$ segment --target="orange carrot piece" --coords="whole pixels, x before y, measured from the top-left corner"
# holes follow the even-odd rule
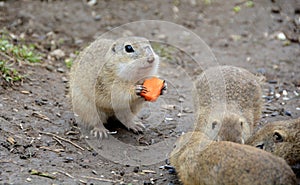
[[[156,101],[156,100],[159,96],[160,95],[162,90],[164,86],[164,80],[158,79],[160,78],[152,77],[154,78],[146,79],[143,84],[143,85],[145,89],[141,92],[141,96],[145,98],[146,101],[150,101],[152,102]]]

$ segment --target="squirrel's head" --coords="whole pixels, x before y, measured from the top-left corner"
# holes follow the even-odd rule
[[[219,131],[217,140],[219,140],[230,141],[244,144],[246,138],[250,137],[250,129],[249,125],[247,121],[244,117],[234,113],[227,113],[225,116],[218,119],[213,120],[212,125],[212,129],[217,128],[219,127]]]
[[[148,40],[144,38],[140,37],[125,37],[117,40],[113,43],[106,57],[112,57],[106,60],[112,62],[112,65],[117,68],[116,74],[123,80],[135,82],[150,76],[156,75],[159,62],[159,57],[154,52]]]

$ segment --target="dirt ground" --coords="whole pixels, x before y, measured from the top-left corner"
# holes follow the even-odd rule
[[[276,0],[254,1],[254,7],[246,1],[236,0],[229,1],[213,0],[209,1],[199,0],[172,0],[168,1],[100,0],[95,4],[91,1],[71,1],[49,0],[33,1],[27,0],[13,1],[0,1],[0,28],[4,29],[18,41],[35,44],[43,57],[41,64],[16,66],[28,75],[22,84],[11,86],[0,82],[0,184],[170,184],[181,184],[173,170],[168,168],[167,153],[169,148],[158,150],[149,150],[148,155],[157,160],[143,159],[136,163],[111,160],[103,155],[121,156],[123,150],[111,144],[109,149],[104,149],[106,145],[94,140],[86,140],[81,137],[78,126],[74,118],[68,92],[68,69],[64,61],[69,58],[73,59],[79,51],[100,35],[114,28],[133,21],[146,20],[160,20],[169,21],[183,26],[198,35],[211,49],[220,65],[233,65],[245,68],[252,72],[267,77],[263,86],[265,103],[262,114],[261,125],[269,121],[297,118],[300,114],[300,44],[300,2],[296,0]],[[146,126],[145,132],[139,135],[131,133],[118,124],[111,123],[108,129],[118,132],[105,142],[109,142],[113,138],[131,146],[144,146],[149,147],[166,139],[174,140],[183,132],[189,130],[193,123],[194,108],[191,93],[193,79],[207,64],[211,56],[204,44],[194,51],[190,41],[179,43],[180,48],[154,44],[154,49],[161,57],[160,75],[169,83],[168,93],[160,97],[156,103],[148,103],[139,116]],[[185,32],[172,29],[166,30],[158,27],[149,33],[168,43],[184,36]],[[142,35],[146,30],[136,27],[133,34]],[[192,57],[202,57],[200,64],[193,62]],[[283,33],[286,38],[279,37]],[[187,55],[184,51],[191,51]]]

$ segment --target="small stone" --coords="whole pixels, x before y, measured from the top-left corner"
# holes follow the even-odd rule
[[[173,10],[174,13],[178,13],[179,11],[178,7],[177,6],[173,6],[172,10]]]
[[[30,91],[21,91],[22,94],[30,94]]]
[[[48,66],[47,64],[46,69],[51,72],[55,70],[55,68],[53,66],[49,65]]]
[[[170,165],[170,160],[169,159],[165,159],[165,163],[168,165]]]
[[[273,6],[275,7],[272,7],[271,11],[272,13],[276,13],[276,14],[280,13],[280,8],[277,6]]]
[[[278,40],[282,40],[282,41],[286,40],[286,37],[284,33],[281,32],[277,34],[276,37]]]
[[[67,83],[68,81],[69,80],[65,77],[62,77],[62,81],[63,83]]]
[[[174,110],[176,106],[174,105],[173,105],[164,104],[160,107],[167,110]]]
[[[151,185],[153,184],[149,181],[144,181],[144,185]]]
[[[269,80],[268,83],[271,84],[277,84],[279,82],[276,80]]]
[[[95,15],[94,18],[95,21],[100,21],[102,17],[102,16],[98,14],[99,15]]]
[[[57,59],[59,59],[65,57],[65,55],[64,51],[61,50],[61,49],[57,49],[53,51],[49,54],[52,56],[56,58]]]
[[[293,114],[289,111],[285,111],[285,115],[286,115],[291,117],[292,115]]]
[[[189,108],[187,107],[183,109],[183,112],[186,113],[192,113],[193,111]]]
[[[186,99],[182,96],[180,96],[178,100],[180,102],[184,102],[185,100]]]
[[[74,158],[70,157],[65,157],[64,160],[65,163],[68,163],[74,161]]]
[[[288,94],[286,90],[283,90],[282,94],[284,95],[282,96],[287,96]]]
[[[88,7],[89,6],[93,6],[97,4],[97,0],[91,0],[87,2]]]
[[[174,169],[169,169],[168,172],[170,174],[175,174],[176,172],[177,171],[173,168]]]
[[[266,74],[266,69],[264,68],[258,68],[257,71],[257,73],[264,74],[262,75]]]
[[[62,68],[58,68],[57,71],[57,72],[64,73],[66,71]]]
[[[273,117],[278,116],[280,114],[277,112],[272,112],[271,115]]]
[[[165,120],[168,121],[173,121],[175,119],[168,117],[166,117]]]
[[[286,97],[281,98],[285,101],[290,100],[290,98]]]
[[[133,171],[134,173],[138,173],[139,171],[139,167],[134,167]]]
[[[26,180],[27,182],[31,182],[33,180],[31,178],[27,178]]]

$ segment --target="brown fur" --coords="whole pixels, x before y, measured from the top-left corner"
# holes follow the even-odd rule
[[[171,163],[175,168],[180,178],[184,185],[211,185],[230,184],[253,185],[268,185],[281,184],[283,185],[296,184],[296,179],[295,175],[289,166],[283,159],[262,150],[249,146],[226,141],[222,141],[218,142],[209,140],[205,135],[199,132],[189,133],[182,135],[176,143],[176,147],[172,152],[170,158]]]
[[[137,132],[143,130],[143,124],[139,121],[135,119],[135,114],[141,109],[144,99],[136,95],[136,87],[144,78],[155,75],[159,64],[159,58],[153,51],[150,44],[145,38],[135,37],[127,37],[115,40],[101,39],[97,39],[78,56],[72,67],[70,77],[70,90],[74,112],[78,115],[79,120],[81,124],[92,129],[92,133],[96,136],[107,137],[108,131],[104,128],[103,124],[107,123],[108,117],[117,117],[127,128]],[[125,45],[131,45],[135,52],[126,52]]]
[[[300,118],[296,118],[298,119],[293,119],[289,120],[272,122],[267,124],[251,137],[247,140],[246,144],[248,144],[260,148],[273,154],[283,158],[291,165],[300,164]]]
[[[251,136],[253,129],[259,121],[262,106],[261,95],[261,89],[258,78],[248,71],[244,69],[232,66],[221,66],[217,67],[213,67],[206,70],[196,79],[196,87],[197,91],[193,94],[197,103],[196,107],[197,111],[196,131],[201,131],[207,134],[211,139],[229,141],[240,143],[244,143],[245,140]]]

